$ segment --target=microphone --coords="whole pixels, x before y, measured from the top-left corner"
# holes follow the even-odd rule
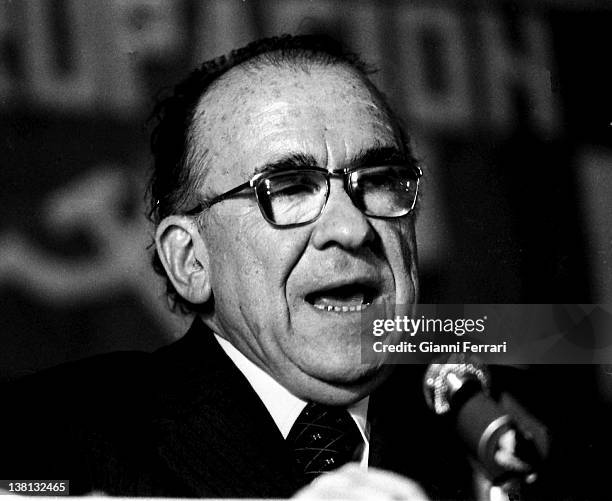
[[[531,434],[519,426],[514,418],[491,397],[490,382],[490,374],[486,366],[472,357],[468,357],[463,354],[452,354],[445,363],[433,363],[428,366],[423,383],[425,398],[429,407],[437,414],[447,416],[453,423],[458,434],[469,450],[482,466],[493,485],[504,486],[511,486],[522,483],[533,483],[537,478],[537,469],[542,461],[541,455]]]

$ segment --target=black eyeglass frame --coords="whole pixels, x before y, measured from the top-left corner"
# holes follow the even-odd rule
[[[321,167],[312,167],[269,172],[259,172],[252,176],[250,180],[235,187],[219,195],[208,201],[201,203],[184,214],[189,215],[195,215],[203,213],[218,203],[231,198],[235,195],[248,188],[252,188],[261,213],[265,220],[274,227],[283,228],[299,227],[316,221],[322,214],[328,201],[331,188],[329,180],[333,177],[343,178],[344,189],[355,206],[367,216],[378,218],[393,219],[406,216],[414,210],[418,196],[419,181],[423,174],[421,169],[416,163],[408,166],[396,165],[382,165],[363,167],[346,168],[340,171],[331,172]],[[258,183],[267,177],[275,175],[282,175],[306,172],[317,172],[323,174],[326,180],[326,196],[321,208],[316,216],[304,222],[288,224],[279,224],[270,220],[263,209],[257,189]],[[411,205],[404,214],[392,216],[382,216],[368,213],[355,202],[353,189],[350,179],[353,173],[381,167],[399,167],[413,170],[416,183],[414,198]]]

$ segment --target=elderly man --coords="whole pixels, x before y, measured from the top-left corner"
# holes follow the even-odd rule
[[[309,496],[423,499],[426,493],[436,498],[457,499],[472,496],[472,471],[455,437],[430,414],[421,395],[422,367],[406,367],[392,375],[388,365],[362,363],[360,353],[361,312],[376,305],[387,308],[416,302],[418,290],[414,220],[420,170],[394,114],[369,79],[364,64],[326,38],[303,36],[262,40],[202,66],[160,103],[152,142],[155,164],[150,189],[156,243],[155,266],[167,279],[169,293],[177,308],[194,313],[195,321],[183,339],[152,354],[111,354],[53,369],[11,385],[3,394],[3,403],[14,407],[1,422],[0,479],[69,479],[71,494],[99,491],[117,495],[288,497],[298,492]]]
[[[187,336],[207,345],[191,348],[196,352],[216,351],[214,363],[227,365],[217,377],[240,384],[240,396],[220,419],[224,434],[234,435],[221,447],[236,447],[253,454],[249,468],[258,472],[250,491],[235,490],[235,494],[286,495],[321,472],[353,459],[366,466],[369,460],[368,395],[386,379],[389,369],[360,363],[360,313],[374,303],[384,306],[415,303],[417,294],[416,253],[413,216],[420,172],[397,121],[381,95],[367,78],[364,64],[328,39],[312,37],[284,37],[260,41],[204,66],[176,89],[175,95],[158,107],[159,123],[154,135],[155,171],[151,186],[156,234],[156,265],[167,276],[169,289],[180,306],[196,312],[198,319]],[[242,436],[225,422],[236,412],[246,412],[251,419],[266,419],[251,431],[257,436]],[[294,476],[282,471],[287,464],[294,467],[286,452],[296,455],[300,477],[294,485],[283,485]],[[223,473],[229,486],[241,484],[234,464]],[[194,452],[200,471],[208,469],[208,457]],[[273,490],[263,487],[273,471]],[[407,483],[402,487],[416,494],[419,490]],[[338,428],[331,435],[325,432],[330,427]],[[325,447],[342,450],[330,454]],[[383,477],[379,485],[394,481]],[[268,447],[279,448],[271,456]]]

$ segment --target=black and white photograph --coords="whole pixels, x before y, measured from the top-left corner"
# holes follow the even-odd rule
[[[0,224],[0,496],[282,499],[536,501],[609,500],[612,444],[612,75],[612,3],[608,0],[0,0],[0,200],[4,215]]]

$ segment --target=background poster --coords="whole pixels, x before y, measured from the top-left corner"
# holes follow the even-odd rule
[[[153,349],[181,336],[189,321],[168,311],[162,284],[150,267],[151,230],[144,216],[144,187],[150,162],[146,122],[158,91],[175,83],[203,61],[265,35],[324,32],[340,39],[380,70],[374,77],[405,122],[425,171],[418,229],[423,303],[612,303],[612,77],[607,69],[612,38],[612,3],[583,0],[492,1],[306,0],[0,0],[0,8],[0,256],[0,381],[70,360],[113,350]]]

